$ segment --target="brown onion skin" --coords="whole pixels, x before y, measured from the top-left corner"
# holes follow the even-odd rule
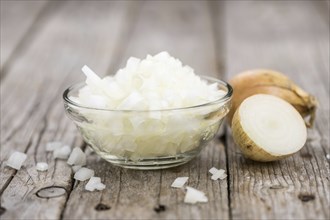
[[[230,126],[232,123],[232,119],[236,110],[243,101],[248,97],[257,94],[269,94],[274,95],[281,98],[285,100],[295,107],[300,114],[304,117],[310,117],[306,122],[307,127],[312,127],[314,122],[317,105],[317,101],[315,97],[309,94],[302,89],[289,79],[288,77],[281,73],[273,70],[261,69],[257,69],[255,70],[251,70],[240,73],[231,79],[229,82],[233,88],[232,107],[228,115],[228,121]]]

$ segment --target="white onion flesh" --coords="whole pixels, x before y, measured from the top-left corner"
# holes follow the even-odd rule
[[[198,202],[199,202],[203,203],[208,202],[208,198],[206,196],[203,192],[191,187],[186,186],[187,191],[184,200],[185,203],[196,204]]]
[[[106,185],[102,183],[97,183],[95,186],[96,189],[100,191],[106,188]]]
[[[219,170],[217,168],[213,167],[208,171],[212,174],[214,174]]]
[[[101,182],[101,178],[99,177],[91,177],[88,182],[85,186],[85,189],[89,191],[100,190],[101,190],[105,189],[105,185],[102,183]]]
[[[58,141],[54,141],[56,142],[48,142],[46,145],[46,151],[53,151],[57,149],[58,149],[63,146],[63,143]]]
[[[171,186],[171,187],[176,188],[182,188],[187,181],[189,177],[179,177],[175,179]]]
[[[19,170],[20,170],[20,169],[27,157],[27,155],[26,154],[21,152],[15,151],[16,152],[12,153],[6,163],[6,165],[14,169]]]
[[[44,162],[38,162],[36,165],[36,170],[41,171],[47,171],[48,169],[48,164]]]
[[[219,170],[213,174],[211,178],[212,180],[216,180],[221,179],[221,180],[226,178],[228,176],[225,174],[225,170],[221,169]]]
[[[67,145],[65,145],[61,147],[54,150],[53,152],[53,156],[56,160],[56,158],[63,159],[67,159],[69,156],[71,152],[71,147]]]
[[[270,95],[260,94],[258,95],[251,96],[243,101],[239,108],[240,123],[244,131],[251,140],[258,146],[270,154],[280,156],[294,153],[303,147],[307,138],[307,130],[303,119],[299,113],[287,102],[277,97]]]
[[[94,170],[89,169],[84,167],[80,168],[76,173],[75,172],[74,179],[81,181],[84,181],[91,178],[93,175],[94,177]]]
[[[217,83],[209,85],[206,81],[197,76],[191,67],[182,65],[181,61],[172,57],[165,51],[153,56],[148,55],[144,61],[133,57],[128,60],[125,68],[121,69],[113,76],[107,76],[102,79],[88,67],[84,66],[82,70],[86,76],[86,86],[80,89],[77,97],[70,97],[79,104],[90,107],[114,110],[157,110],[190,107],[217,100],[225,95],[225,91],[219,89]],[[188,151],[198,146],[204,134],[211,134],[217,131],[220,118],[205,120],[208,114],[220,109],[223,104],[219,104],[193,110],[171,114],[163,111],[153,111],[143,114],[126,113],[107,111],[96,111],[85,109],[81,112],[91,123],[80,123],[84,135],[103,150],[113,155],[127,157],[133,160],[137,160],[144,157],[165,156],[174,155]]]
[[[213,167],[208,171],[212,174],[211,178],[212,180],[216,180],[221,179],[221,180],[226,178],[227,176],[227,174],[225,174],[225,170],[223,169],[218,169],[214,167]]]
[[[86,156],[84,152],[78,147],[75,147],[72,151],[67,161],[68,164],[71,165],[76,165],[85,166],[86,164]]]

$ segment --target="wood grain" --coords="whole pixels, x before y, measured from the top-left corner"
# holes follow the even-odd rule
[[[12,62],[25,52],[29,46],[29,42],[37,35],[44,25],[43,21],[47,20],[48,17],[52,16],[52,12],[61,4],[54,2],[46,1],[1,1],[1,24],[0,28],[1,60],[0,64],[1,70],[1,74],[0,76],[2,80],[7,72],[8,72]]]
[[[305,89],[315,95],[320,100],[320,106],[317,115],[316,127],[308,132],[310,138],[302,151],[287,159],[271,163],[258,163],[244,159],[230,136],[228,136],[228,159],[230,178],[231,215],[233,219],[252,219],[256,217],[264,219],[324,219],[329,218],[329,180],[329,165],[325,155],[329,153],[329,36],[329,23],[317,14],[320,2],[274,1],[250,1],[246,2],[226,2],[226,54],[227,60],[226,65],[229,78],[243,70],[258,68],[268,68],[277,70],[286,74]]]
[[[329,126],[329,1],[83,1],[1,1],[1,47],[0,128],[1,132],[0,171],[1,219],[329,219],[330,190],[329,175]],[[287,159],[271,163],[259,163],[244,159],[236,147],[228,129],[224,137],[216,139],[204,149],[197,158],[180,167],[158,171],[137,171],[118,168],[101,159],[94,153],[89,154],[87,167],[92,168],[107,186],[104,191],[90,192],[84,190],[86,182],[74,181],[71,169],[64,160],[54,160],[51,153],[45,152],[45,144],[50,141],[58,141],[88,149],[71,121],[65,116],[61,97],[63,90],[74,83],[85,79],[80,70],[85,63],[100,75],[114,74],[117,69],[123,67],[130,56],[143,58],[148,54],[155,54],[164,50],[195,69],[197,74],[229,78],[241,71],[256,68],[271,68],[285,73],[305,89],[316,96],[320,103],[314,129],[309,130],[307,145],[298,153]],[[189,205],[183,203],[184,191],[169,187],[175,178],[181,176],[189,176],[188,185],[205,192],[209,200],[206,204]],[[14,150],[28,153],[28,158],[21,170],[17,171],[5,166],[5,161]],[[227,180],[212,181],[207,170],[213,166],[224,169],[229,173]],[[35,164],[42,161],[49,163],[49,170],[45,172],[36,172]]]
[[[73,187],[72,171],[65,161],[58,160],[54,161],[51,154],[45,152],[45,146],[48,141],[58,140],[73,146],[79,146],[83,144],[77,135],[77,130],[69,119],[65,117],[61,95],[65,88],[70,84],[82,79],[80,69],[87,61],[90,66],[97,66],[95,71],[104,72],[113,56],[113,49],[120,36],[127,9],[130,3],[106,2],[97,2],[91,6],[91,2],[66,2],[64,7],[57,11],[55,16],[47,22],[47,26],[42,31],[31,43],[30,48],[22,58],[18,59],[8,75],[4,80],[1,92],[1,132],[1,174],[0,183],[2,195],[1,200],[1,206],[6,209],[0,218],[9,219],[23,218],[30,219],[56,219],[61,217],[66,201]],[[25,163],[23,168],[17,172],[5,166],[4,161],[14,149],[28,154],[28,159]],[[57,186],[66,189],[66,194],[49,199],[36,196],[37,191],[48,186]],[[47,161],[50,165],[48,172],[39,173],[35,171],[35,164],[40,161]],[[109,27],[109,29],[99,28],[95,24]],[[80,23],[81,28],[77,28]]]

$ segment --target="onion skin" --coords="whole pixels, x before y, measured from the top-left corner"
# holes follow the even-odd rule
[[[230,80],[230,83],[234,90],[233,95],[232,102],[232,106],[231,110],[228,115],[228,121],[230,126],[234,115],[236,110],[243,101],[248,97],[257,94],[268,94],[277,96],[285,100],[291,104],[301,114],[303,118],[310,117],[305,122],[307,127],[312,127],[315,119],[315,115],[317,106],[317,99],[303,90],[282,73],[276,71],[264,69],[258,69],[254,70],[251,70],[240,73]]]
[[[232,120],[232,132],[233,138],[236,144],[240,149],[243,154],[246,158],[261,162],[269,162],[279,160],[290,156],[296,152],[290,153],[292,154],[280,155],[274,155],[269,153],[257,145],[244,131],[240,123],[239,108],[235,113]]]

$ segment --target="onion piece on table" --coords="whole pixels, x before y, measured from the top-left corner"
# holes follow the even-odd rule
[[[40,171],[44,171],[48,170],[48,164],[44,162],[38,162],[36,165],[36,170]]]
[[[53,155],[54,158],[57,159],[55,158],[63,159],[67,159],[69,156],[71,152],[71,150],[70,146],[66,145],[63,146],[54,150]]]
[[[27,157],[27,155],[26,154],[21,152],[15,151],[16,152],[12,153],[6,163],[6,165],[14,169],[19,170],[20,170],[20,169]]]
[[[211,179],[214,180],[216,180],[221,179],[221,180],[226,178],[227,176],[227,174],[225,174],[225,170],[221,169],[217,171],[212,175]]]
[[[67,163],[70,165],[78,165],[82,166],[86,165],[86,156],[84,152],[78,147],[75,147],[72,151],[68,159]]]
[[[171,187],[176,188],[182,188],[187,181],[189,177],[179,177],[175,179],[171,186]]]
[[[97,183],[99,184],[95,184],[97,185],[95,186],[97,190],[101,191],[101,190],[105,189],[106,185],[102,183]]]
[[[217,168],[213,167],[208,171],[212,174],[214,174],[219,170]]]
[[[88,182],[85,186],[85,189],[89,191],[94,191],[95,189],[97,190],[101,190],[105,189],[105,185],[102,183],[101,182],[101,178],[99,177],[91,177]]]
[[[204,193],[194,188],[186,186],[187,191],[184,200],[185,203],[196,204],[194,203],[201,202],[208,202],[208,198],[206,197]]]
[[[74,179],[81,181],[84,181],[91,178],[93,175],[94,177],[94,170],[89,169],[84,167],[80,168],[76,173],[75,172]]]

